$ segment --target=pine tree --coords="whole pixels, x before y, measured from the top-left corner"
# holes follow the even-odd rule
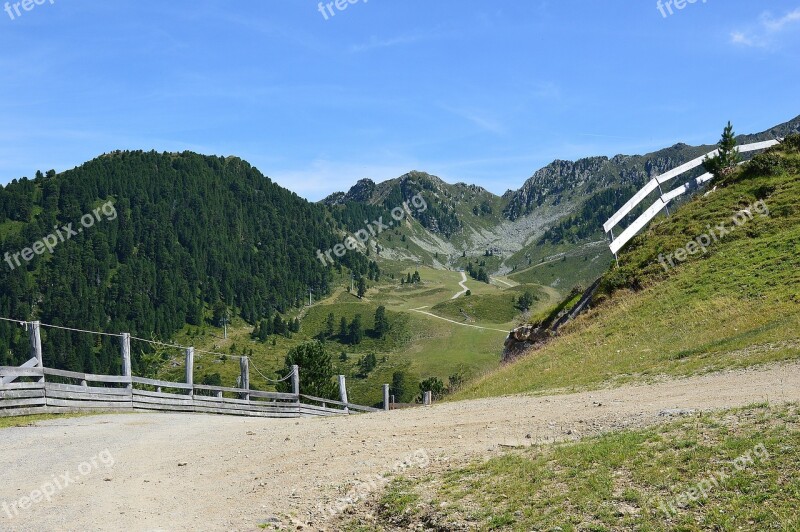
[[[278,335],[287,333],[287,325],[283,320],[280,315],[276,314],[274,318],[273,325],[273,333]]]
[[[354,317],[353,321],[349,324],[348,337],[349,343],[353,345],[357,345],[361,343],[364,335],[361,315],[359,314]]]
[[[392,383],[390,387],[390,394],[395,396],[395,401],[400,403],[407,402],[409,393],[413,391],[409,375],[404,371],[398,371],[393,373],[392,378]]]
[[[533,294],[527,289],[524,294],[519,297],[518,302],[518,308],[523,311],[529,310],[535,299]]]
[[[335,399],[338,395],[337,387],[333,380],[334,374],[333,364],[330,354],[325,351],[324,345],[320,342],[314,341],[292,348],[286,355],[284,368],[278,373],[282,376],[288,374],[291,370],[292,365],[297,365],[299,370],[300,391],[305,394],[328,399]],[[287,381],[278,384],[278,391],[291,392],[291,383]]]
[[[377,358],[374,353],[370,353],[359,361],[359,371],[358,376],[362,378],[366,378],[369,374],[377,365]]]
[[[430,377],[420,383],[419,387],[420,391],[420,394],[416,400],[421,403],[423,400],[424,393],[429,391],[432,392],[432,399],[437,400],[444,396],[446,388],[442,380],[437,377]]]
[[[335,321],[335,317],[333,313],[329,313],[327,317],[326,322],[325,336],[329,338],[334,335]]]
[[[265,319],[260,321],[259,333],[258,337],[262,342],[266,341],[270,333],[270,323]]]
[[[358,281],[358,296],[359,298],[363,298],[366,293],[366,282],[364,278],[365,277],[360,277]]]
[[[382,339],[384,338],[389,329],[389,324],[388,320],[386,316],[386,308],[383,306],[379,306],[376,310],[375,314],[374,323],[374,332],[376,337]]]
[[[737,148],[737,143],[731,122],[729,121],[723,132],[721,139],[718,144],[718,154],[713,157],[707,157],[703,163],[705,169],[709,172],[713,174],[715,179],[727,176],[735,169],[741,160],[740,154]]]

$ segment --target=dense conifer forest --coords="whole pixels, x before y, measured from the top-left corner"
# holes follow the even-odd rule
[[[109,153],[63,174],[37,172],[34,179],[20,179],[0,188],[0,256],[17,253],[71,222],[77,230],[81,217],[110,201],[117,215],[104,218],[54,247],[53,254],[46,252],[17,267],[13,260],[0,264],[0,316],[109,332],[128,332],[144,338],[167,339],[186,324],[199,325],[226,310],[253,324],[301,304],[310,287],[316,294],[328,294],[332,271],[315,258],[317,249],[326,250],[342,239],[336,233],[337,224],[323,205],[313,204],[273,183],[252,166],[238,158],[138,151]],[[119,370],[119,345],[116,339],[48,329],[44,338],[45,363],[51,367],[111,374]],[[12,323],[0,322],[0,365],[17,365],[29,359],[27,332]],[[360,276],[377,268],[361,255],[353,252],[340,259]]]

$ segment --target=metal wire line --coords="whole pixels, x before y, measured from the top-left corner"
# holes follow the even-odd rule
[[[75,332],[112,337],[122,337],[122,334],[117,334],[92,331],[41,323],[40,326],[58,329]],[[171,344],[130,336],[130,339],[163,347],[185,350],[189,347],[176,344]],[[294,371],[279,379],[271,379],[267,377],[253,364],[251,359],[250,365],[265,381],[275,384],[286,381],[294,375]],[[195,349],[195,353],[224,357],[242,359],[242,356]],[[0,321],[4,321],[18,324],[27,327],[31,322],[26,321],[0,317]]]

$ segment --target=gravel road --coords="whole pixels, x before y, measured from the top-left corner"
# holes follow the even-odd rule
[[[543,397],[513,396],[349,417],[290,420],[252,419],[203,415],[152,414],[107,415],[46,421],[34,426],[0,430],[0,530],[257,530],[260,523],[280,521],[287,523],[289,514],[316,523],[305,530],[324,526],[317,509],[343,496],[351,485],[391,470],[394,464],[422,448],[434,463],[502,453],[504,447],[567,439],[623,428],[651,425],[674,415],[766,402],[800,402],[800,362],[752,370],[744,370],[581,393]],[[28,505],[23,497],[44,498],[34,490],[49,492],[46,499]]]

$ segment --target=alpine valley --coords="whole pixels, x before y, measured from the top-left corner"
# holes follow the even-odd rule
[[[315,339],[322,342],[336,372],[347,376],[352,401],[371,405],[381,401],[381,384],[390,382],[399,402],[412,402],[422,389],[456,387],[499,366],[504,339],[511,328],[545,315],[606,272],[613,261],[601,225],[649,179],[712,150],[714,146],[675,145],[650,154],[588,157],[577,161],[557,160],[534,173],[521,187],[498,196],[476,185],[448,183],[418,170],[379,184],[365,179],[314,204],[278,186],[241,158],[184,153],[121,151],[105,154],[70,171],[38,173],[0,188],[0,257],[9,257],[109,201],[114,204],[118,217],[100,222],[17,268],[7,261],[0,268],[0,315],[87,330],[131,333],[137,337],[195,347],[216,353],[197,357],[196,382],[234,386],[240,370],[237,360],[226,355],[248,355],[264,377],[284,373],[285,356],[292,347]],[[109,375],[119,370],[119,348],[113,340],[55,329],[43,335],[46,366]],[[180,377],[182,355],[179,349],[136,344],[133,351],[134,372],[166,379]],[[27,333],[15,323],[0,322],[0,366],[20,365],[29,358]],[[376,220],[393,220],[392,211],[405,205],[406,216],[327,265],[320,261],[318,251],[332,249]],[[781,138],[800,130],[800,117],[764,132],[738,137],[739,143]],[[267,379],[254,376],[252,388],[273,389]],[[424,209],[410,204],[414,197],[424,199]]]

